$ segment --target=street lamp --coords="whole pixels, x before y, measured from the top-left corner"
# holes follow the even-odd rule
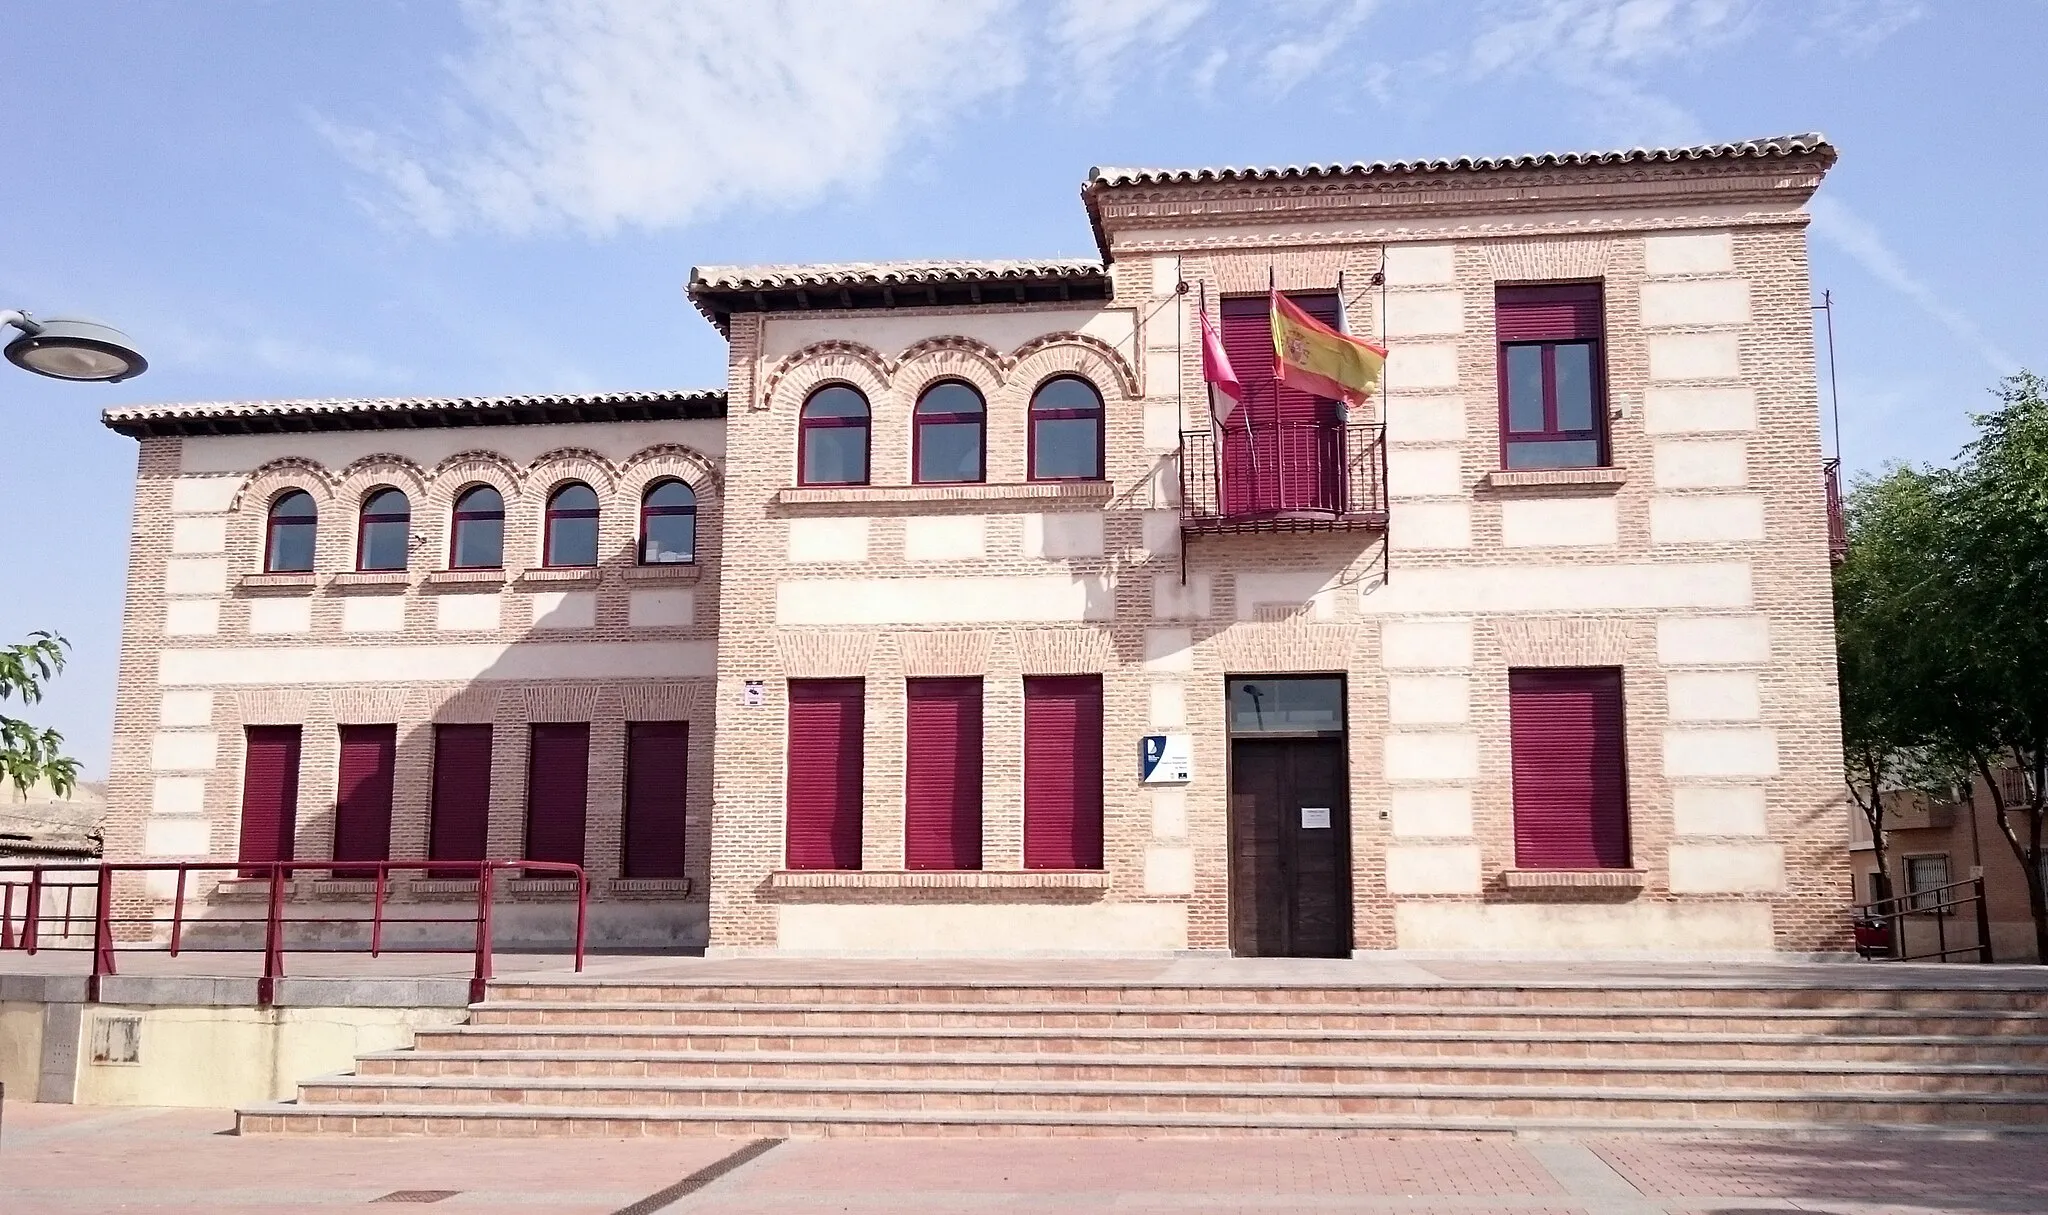
[[[9,325],[22,332],[4,347],[5,357],[17,366],[40,375],[72,381],[119,382],[143,373],[149,364],[125,334],[109,326],[80,318],[54,318],[41,322],[20,311],[0,310],[0,325]]]

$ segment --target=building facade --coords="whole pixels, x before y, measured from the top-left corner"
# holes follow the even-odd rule
[[[1681,150],[1305,169],[1093,172],[1082,194],[1102,260],[699,268],[689,295],[730,342],[724,392],[169,406],[108,413],[142,442],[108,834],[109,855],[578,859],[595,878],[601,939],[738,952],[1348,954],[1356,950],[1811,952],[1845,948],[1848,909],[1828,567],[1802,207],[1835,155],[1815,136]],[[1274,384],[1266,308],[1272,291],[1390,350],[1381,396],[1352,410]],[[1218,424],[1203,381],[1199,321],[1212,316],[1245,384],[1244,403]]]

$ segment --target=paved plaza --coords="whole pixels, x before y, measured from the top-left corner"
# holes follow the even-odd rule
[[[2048,1160],[2031,1137],[1996,1142],[1887,1137],[1847,1140],[1590,1138],[1526,1140],[1437,1137],[1195,1140],[604,1140],[475,1140],[236,1137],[229,1111],[96,1108],[9,1103],[0,1117],[0,1209],[8,1215],[70,1215],[133,1211],[164,1215],[368,1210],[419,1204],[449,1211],[504,1211],[532,1215],[831,1212],[906,1213],[1114,1212],[1121,1215],[1290,1215],[1297,1212],[1488,1213],[1527,1215],[1737,1215],[1781,1211],[1861,1215],[2048,1211]]]

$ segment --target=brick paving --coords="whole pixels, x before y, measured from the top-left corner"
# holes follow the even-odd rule
[[[416,1209],[518,1212],[522,1215],[865,1213],[1033,1215],[1096,1211],[1128,1215],[1275,1215],[1379,1211],[1394,1215],[1754,1215],[1791,1210],[1816,1215],[2011,1215],[2048,1210],[2048,1160],[2031,1140],[1969,1141],[1898,1137],[1821,1140],[1590,1137],[1513,1140],[1452,1137],[1192,1140],[791,1140],[720,1169],[748,1140],[241,1138],[228,1112],[9,1104],[0,1116],[0,1207],[7,1215],[147,1211],[155,1215]],[[432,1204],[377,1200],[401,1191],[454,1191]]]

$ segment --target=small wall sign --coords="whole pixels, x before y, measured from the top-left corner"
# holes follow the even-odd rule
[[[1192,736],[1184,734],[1148,734],[1142,738],[1140,777],[1142,784],[1168,784],[1189,782],[1192,778]]]
[[[765,703],[765,681],[757,680],[744,680],[743,684],[741,701],[742,707],[753,708],[762,707]]]
[[[1330,807],[1300,807],[1301,827],[1305,829],[1330,829],[1332,825],[1332,812]]]

